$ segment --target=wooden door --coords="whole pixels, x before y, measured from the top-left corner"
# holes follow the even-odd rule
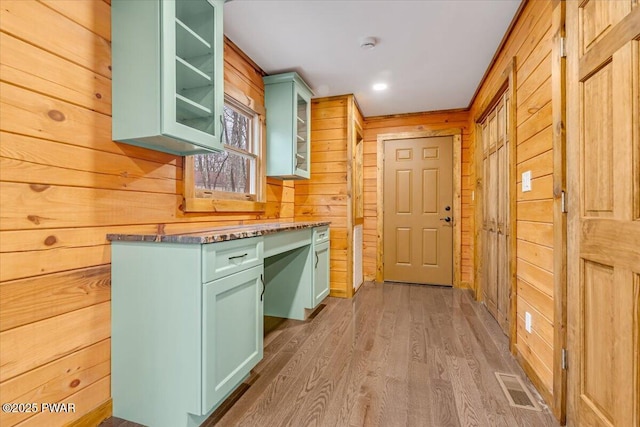
[[[509,321],[511,302],[510,263],[510,240],[511,230],[509,206],[509,146],[510,142],[508,126],[509,97],[505,94],[487,116],[481,124],[482,134],[483,183],[484,181],[482,234],[483,250],[483,299],[489,311],[498,322],[505,333],[509,335]]]
[[[640,63],[640,8],[636,1],[583,1],[567,2],[568,65],[567,132],[567,147],[569,187],[567,312],[568,318],[568,423],[577,426],[640,426],[640,355],[638,349],[640,330],[640,158],[639,85]]]
[[[453,279],[453,181],[452,173],[453,159],[453,136],[390,140],[384,143],[384,181],[383,185],[384,197],[384,280],[413,283],[452,285]]]

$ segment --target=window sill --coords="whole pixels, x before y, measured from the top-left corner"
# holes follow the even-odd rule
[[[216,212],[220,213],[231,212],[264,212],[266,208],[266,203],[253,201],[239,200],[209,199],[205,198],[185,198],[184,211],[187,212]]]

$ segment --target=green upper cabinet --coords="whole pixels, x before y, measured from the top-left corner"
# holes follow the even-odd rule
[[[310,124],[310,104],[312,91],[296,72],[281,74],[264,77],[265,89],[265,101],[267,120],[267,176],[284,179],[308,179],[310,175],[310,137],[311,133]]]
[[[113,140],[179,155],[187,155],[222,150],[221,137],[223,105],[223,0],[148,0],[142,1],[112,0],[112,54]]]

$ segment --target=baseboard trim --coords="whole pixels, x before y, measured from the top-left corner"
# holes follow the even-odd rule
[[[348,298],[346,291],[342,290],[339,290],[331,289],[329,295],[332,297],[344,298]]]
[[[93,410],[86,414],[80,418],[69,423],[64,426],[67,427],[85,427],[89,426],[94,427],[99,425],[103,421],[108,418],[112,416],[113,410],[112,399],[109,399],[99,406]]]
[[[545,386],[543,382],[537,373],[530,364],[516,348],[514,356],[531,382],[535,387],[538,392],[543,398],[551,410],[554,403],[553,395]]]

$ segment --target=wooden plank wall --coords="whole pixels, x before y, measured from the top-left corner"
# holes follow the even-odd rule
[[[498,91],[501,84],[501,75],[514,57],[516,65],[516,122],[517,200],[516,229],[517,243],[516,251],[517,299],[517,333],[516,348],[528,372],[549,403],[553,388],[554,299],[553,200],[552,99],[551,81],[552,59],[552,1],[529,1],[481,88],[471,108],[470,123],[472,149],[475,142],[475,121]],[[521,174],[528,169],[532,172],[532,192],[521,193]],[[532,333],[527,333],[524,328],[524,314],[526,310],[532,314]]]
[[[349,103],[353,103],[351,95],[339,96],[312,100],[311,109],[311,164],[311,176],[309,180],[297,181],[295,185],[295,220],[331,220],[331,296],[347,297],[347,287],[352,283],[348,275],[348,264],[351,260],[349,253],[347,210],[351,207],[348,199],[350,191],[347,185],[347,161],[348,127],[351,123],[348,113]],[[362,117],[354,106],[354,120],[362,121]]]
[[[66,1],[3,0],[0,15],[0,198],[1,207],[0,240],[0,392],[3,402],[74,402],[76,413],[56,414],[0,414],[1,426],[58,426],[77,419],[110,399],[110,247],[104,236],[109,233],[177,231],[217,225],[293,219],[294,188],[291,182],[268,180],[268,206],[265,214],[186,214],[181,210],[183,181],[183,158],[111,142],[110,6],[108,0]],[[264,105],[264,90],[260,73],[231,46],[225,46],[225,79]]]
[[[378,135],[393,133],[450,129],[459,127],[462,131],[462,192],[461,259],[461,281],[464,286],[471,287],[473,283],[473,225],[474,219],[471,195],[473,185],[470,166],[473,153],[470,146],[469,116],[467,111],[445,111],[441,112],[409,114],[393,116],[365,117],[364,122],[364,190],[365,215],[364,224],[364,270],[366,280],[374,280],[376,275],[377,205],[377,141]]]

